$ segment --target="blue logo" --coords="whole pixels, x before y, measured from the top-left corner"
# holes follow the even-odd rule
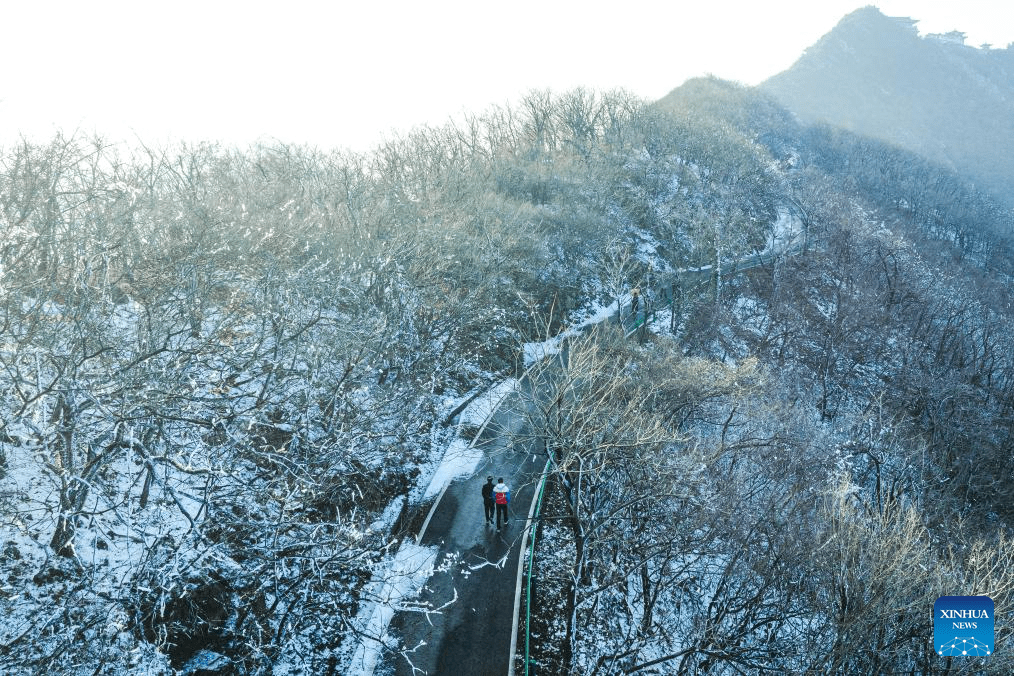
[[[994,601],[987,596],[943,596],[938,598],[934,605],[934,643],[937,654],[941,656],[975,656],[982,657],[991,655],[994,649]]]

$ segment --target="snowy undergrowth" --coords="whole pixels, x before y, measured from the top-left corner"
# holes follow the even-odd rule
[[[351,676],[371,676],[379,663],[382,652],[392,647],[392,641],[386,632],[395,613],[403,608],[403,603],[417,596],[433,572],[438,552],[437,547],[424,547],[405,541],[390,559],[379,565],[370,583],[364,588],[362,597],[369,600],[354,620],[351,633],[339,652],[339,658],[346,666],[343,672]]]

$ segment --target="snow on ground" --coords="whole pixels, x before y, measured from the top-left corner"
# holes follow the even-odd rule
[[[453,480],[457,477],[471,474],[482,460],[483,456],[483,451],[474,447],[472,443],[456,437],[450,444],[423,495],[424,501],[438,494]]]
[[[557,335],[544,341],[527,343],[523,345],[524,362],[526,366],[552,355],[559,354],[564,340],[578,335],[585,327],[603,322],[614,316],[616,311],[616,305],[615,301],[607,305],[595,304],[587,310],[569,327]],[[629,304],[630,299],[629,295],[625,295],[620,298],[621,305]]]
[[[750,331],[758,336],[762,336],[770,320],[766,307],[760,302],[757,299],[745,296],[740,296],[737,300],[734,306],[733,311],[739,322],[740,326]]]
[[[704,266],[689,268],[678,268],[678,272],[683,273],[687,273],[702,272],[712,270],[714,266],[710,264]]]
[[[368,530],[375,533],[388,532],[394,525],[404,505],[403,500],[396,498],[389,503],[380,516],[369,525]]]
[[[525,343],[523,347],[524,361],[525,365],[528,366],[548,356],[558,354],[561,350],[563,334],[554,337],[538,343]]]
[[[432,572],[437,553],[436,549],[423,547],[404,540],[395,556],[375,572],[362,598],[378,600],[363,605],[356,620],[357,630],[341,649],[346,655],[354,649],[349,641],[358,641],[347,673],[368,676],[372,674],[378,665],[390,622],[400,603],[418,594]],[[439,465],[435,469],[422,497],[425,501],[438,494],[457,477],[470,475],[483,459],[483,452],[473,446],[478,432],[471,443],[457,436],[448,446]],[[553,338],[537,343],[526,343],[523,347],[526,366],[549,355],[558,354],[566,338],[578,335],[583,328],[605,321],[614,316],[615,304],[592,306],[577,317],[571,326]],[[505,398],[518,389],[520,382],[513,377],[500,382],[470,403],[460,415],[460,424],[481,427],[490,419]]]
[[[471,402],[461,414],[460,419],[461,423],[481,426],[494,412],[506,396],[515,391],[519,385],[519,381],[513,378],[509,378],[492,387],[486,394],[481,395]]]
[[[387,630],[394,614],[404,601],[417,595],[432,573],[438,550],[434,547],[421,547],[406,539],[402,543],[394,557],[388,560],[375,571],[362,596],[364,602],[356,620],[356,630],[342,647],[343,654],[353,653],[346,673],[367,676],[373,673],[379,663],[380,655],[386,644]],[[457,477],[471,474],[482,460],[484,452],[474,447],[476,435],[471,442],[456,436],[448,446],[439,465],[435,469],[422,497],[425,500],[436,496]],[[461,424],[481,427],[490,419],[505,398],[519,388],[519,381],[512,377],[498,383],[469,404],[461,414]]]
[[[779,207],[777,211],[778,215],[777,219],[772,225],[770,235],[764,249],[760,254],[777,253],[786,251],[796,244],[802,233],[802,220],[785,207]]]
[[[434,471],[422,496],[422,500],[426,500],[438,494],[457,477],[470,475],[482,460],[484,452],[475,448],[473,442],[457,437],[451,441]],[[473,400],[460,415],[461,425],[469,425],[481,428],[493,414],[505,398],[519,387],[519,381],[513,378],[509,378],[492,387],[489,391]]]
[[[58,566],[59,557],[53,559],[49,544],[58,510],[58,479],[45,467],[38,449],[27,442],[20,444],[0,443],[0,452],[6,459],[0,478],[0,510],[3,514],[0,560],[4,577],[0,584],[0,645],[14,643],[27,634],[45,638],[49,622],[70,611],[65,601],[57,602],[58,596],[76,594],[71,604],[90,609],[107,607],[106,624],[92,629],[80,629],[85,640],[99,635],[122,653],[123,665],[137,673],[171,673],[166,655],[147,642],[138,642],[128,628],[132,621],[117,603],[138,572],[146,553],[154,551],[155,542],[181,542],[189,530],[189,522],[179,510],[184,505],[193,515],[201,509],[190,495],[199,492],[199,486],[185,484],[185,478],[162,472],[152,486],[147,510],[136,505],[144,469],[130,453],[124,452],[109,460],[104,474],[118,479],[91,489],[86,502],[91,514],[78,525],[74,543],[79,561],[87,566],[89,582],[82,590],[72,589],[71,581],[55,577],[49,581],[32,578],[33,570],[41,574]],[[12,437],[29,440],[29,433],[16,423],[10,427]],[[196,553],[176,558],[178,565],[194,565]]]
[[[777,211],[778,217],[772,225],[770,233],[765,243],[764,249],[754,254],[758,256],[762,256],[787,252],[801,242],[803,233],[803,224],[800,218],[794,214],[786,207],[779,207]],[[677,268],[678,273],[699,273],[712,270],[715,265],[709,264],[697,267]],[[747,263],[754,259],[754,255],[750,255],[737,259],[722,260],[728,263]]]
[[[405,540],[394,557],[388,560],[374,573],[373,578],[364,591],[363,599],[377,599],[372,603],[364,604],[355,621],[355,630],[345,642],[359,642],[355,648],[345,673],[351,676],[371,676],[379,663],[380,656],[388,638],[387,630],[395,612],[401,607],[402,602],[417,596],[432,573],[438,552],[437,547],[423,547]],[[352,652],[351,645],[343,647],[343,652]]]

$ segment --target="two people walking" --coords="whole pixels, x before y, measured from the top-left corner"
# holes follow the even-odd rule
[[[488,476],[487,481],[482,488],[482,494],[486,521],[489,525],[493,525],[495,513],[497,531],[501,530],[502,526],[506,526],[508,519],[508,506],[510,502],[510,490],[501,476],[498,480],[498,484],[494,485],[492,476]]]

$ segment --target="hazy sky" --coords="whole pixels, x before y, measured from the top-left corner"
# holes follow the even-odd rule
[[[418,124],[439,124],[462,112],[480,112],[492,104],[511,102],[530,89],[623,88],[648,99],[658,99],[690,77],[710,74],[752,85],[791,66],[801,53],[853,9],[872,3],[888,15],[918,18],[920,33],[962,30],[971,46],[989,42],[999,49],[1014,41],[1014,4],[1008,0],[766,0],[609,0],[513,0],[495,3],[472,0],[359,0],[355,2],[291,0],[56,1],[0,0],[0,145],[19,137],[48,138],[57,130],[103,133],[109,140],[217,140],[242,146],[259,138],[367,150],[393,130],[406,131]]]

